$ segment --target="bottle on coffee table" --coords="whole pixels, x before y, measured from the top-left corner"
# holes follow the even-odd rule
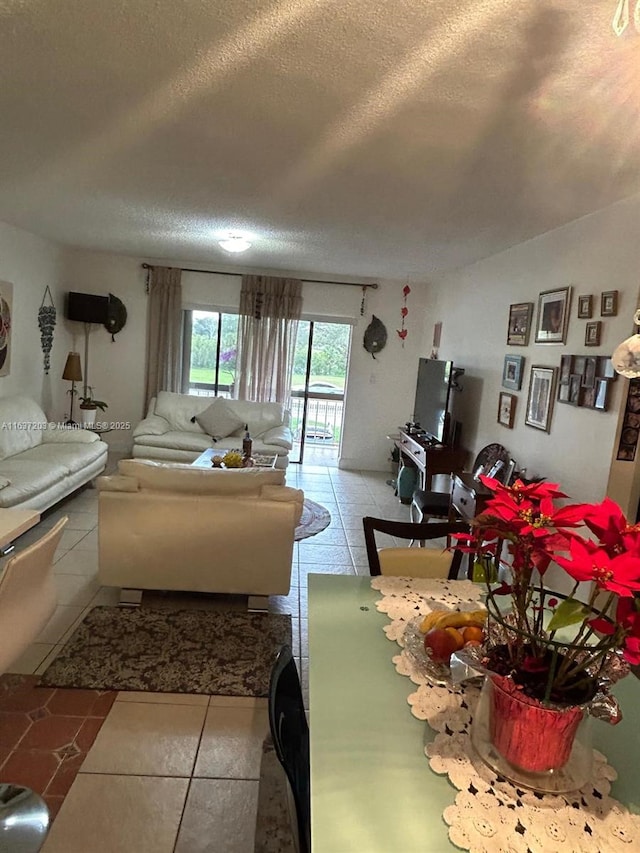
[[[242,444],[243,467],[252,467],[255,465],[255,461],[252,456],[252,441],[247,424],[245,424],[245,432]]]

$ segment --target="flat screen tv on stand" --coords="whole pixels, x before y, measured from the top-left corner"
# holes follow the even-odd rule
[[[450,432],[450,417],[449,408],[452,382],[454,373],[453,362],[420,357],[413,414],[413,419],[427,435],[432,442],[440,444],[449,444],[451,439]]]

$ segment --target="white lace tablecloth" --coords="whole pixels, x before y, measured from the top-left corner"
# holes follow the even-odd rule
[[[469,729],[480,688],[470,684],[451,688],[432,685],[421,672],[411,656],[403,650],[392,659],[398,673],[408,676],[418,689],[407,697],[414,717],[426,722],[437,733],[434,740],[424,748],[433,772],[447,776],[458,792],[452,805],[446,808],[443,814],[453,844],[472,853],[559,853],[613,853],[633,850],[640,839],[640,816],[630,814],[624,806],[609,796],[611,783],[618,776],[601,753],[594,751],[594,768],[591,782],[575,794],[559,795],[539,794],[517,788],[497,775],[475,756],[471,746]],[[435,602],[451,606],[480,600],[481,588],[469,581],[394,578],[381,576],[373,578],[370,585],[383,596],[376,604],[378,610],[387,614],[391,621],[384,629],[388,638],[400,646],[407,623],[419,615],[426,615]]]

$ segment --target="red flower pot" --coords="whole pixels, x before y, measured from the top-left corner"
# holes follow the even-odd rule
[[[493,674],[486,678],[474,715],[471,736],[472,743],[479,755],[492,769],[519,785],[545,792],[564,792],[579,789],[588,779],[591,771],[592,755],[588,724],[589,718],[583,706],[570,706],[566,708],[545,707],[539,700],[526,696],[510,677]]]

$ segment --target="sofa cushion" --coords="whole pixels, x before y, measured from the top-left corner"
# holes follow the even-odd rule
[[[22,453],[20,457],[4,459],[0,464],[0,476],[10,480],[10,485],[0,491],[0,507],[7,508],[15,505],[34,497],[64,479],[68,474],[66,467],[58,462],[26,458]]]
[[[0,399],[0,460],[9,458],[41,443],[43,431],[47,424],[47,419],[41,408],[32,399],[22,396],[8,396]]]
[[[211,404],[212,398],[193,395],[186,395],[165,391],[159,391],[155,407],[155,414],[165,418],[171,426],[172,430],[185,431],[202,435],[203,431],[198,423],[191,420],[194,416],[204,411]]]
[[[285,480],[284,471],[277,469],[269,470],[253,468],[228,470],[211,468],[207,469],[179,463],[166,463],[131,459],[118,461],[118,472],[124,476],[137,478],[140,488],[147,488],[156,490],[205,494],[223,494],[227,495],[246,494],[259,494],[264,485],[283,485]]]
[[[136,440],[136,444],[141,444],[145,446],[200,452],[212,446],[211,437],[201,432],[197,434],[172,430],[160,436],[152,435],[146,435]]]
[[[215,398],[213,402],[202,412],[195,415],[195,419],[202,429],[216,441],[231,435],[244,426],[244,423],[224,398]]]
[[[23,460],[30,460],[47,463],[59,464],[64,467],[67,473],[77,473],[101,457],[106,455],[107,448],[103,441],[71,444],[61,443],[49,443],[45,442],[41,445],[24,452],[18,459]]]
[[[243,425],[247,423],[252,438],[256,439],[268,430],[283,424],[285,420],[285,409],[283,404],[274,402],[261,402],[238,400],[233,399],[229,404],[240,419]]]

